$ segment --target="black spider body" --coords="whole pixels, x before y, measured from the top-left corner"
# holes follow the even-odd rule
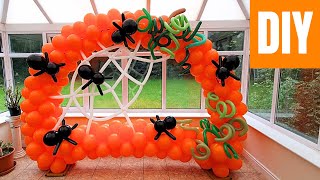
[[[150,118],[150,120],[154,125],[155,130],[159,133],[153,138],[156,140],[158,139],[163,132],[167,134],[171,139],[176,140],[176,137],[171,134],[168,130],[175,128],[176,124],[176,119],[174,117],[170,116],[168,116],[162,121],[158,115],[156,115],[156,122],[154,119]]]
[[[229,56],[225,57],[222,61],[222,57],[220,55],[219,60],[219,64],[213,60],[212,61],[213,65],[217,67],[216,73],[216,77],[221,81],[221,85],[224,86],[225,86],[225,79],[229,78],[227,77],[231,77],[234,79],[239,81],[241,79],[235,75],[231,73],[231,71],[236,69],[240,64],[240,60],[239,60],[238,56],[231,55],[233,56]]]
[[[125,19],[125,15],[123,13],[122,15],[122,27],[117,24],[118,23],[113,22],[113,25],[119,30],[114,31],[112,34],[111,38],[114,43],[118,44],[124,42],[124,44],[127,48],[128,46],[127,39],[128,39],[133,43],[135,43],[134,39],[130,36],[133,34],[137,31],[138,27],[137,23],[132,19]]]

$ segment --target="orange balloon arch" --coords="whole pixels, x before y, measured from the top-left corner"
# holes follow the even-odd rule
[[[124,27],[122,14],[117,9],[112,9],[106,14],[89,14],[85,15],[83,22],[76,22],[72,25],[66,25],[61,30],[61,34],[54,37],[51,43],[43,45],[42,52],[47,54],[47,58],[50,62],[61,66],[54,75],[47,72],[38,73],[42,69],[29,68],[30,76],[25,79],[22,95],[25,99],[21,104],[22,113],[20,118],[24,123],[21,132],[25,135],[26,151],[31,160],[37,161],[40,170],[50,170],[54,173],[60,173],[65,170],[67,164],[73,164],[87,157],[94,159],[111,155],[113,157],[125,157],[132,156],[139,158],[145,156],[163,158],[168,157],[172,159],[187,162],[194,158],[203,169],[212,169],[214,174],[220,177],[228,176],[230,170],[239,170],[243,164],[239,156],[243,150],[242,142],[246,139],[248,127],[243,116],[247,111],[247,106],[242,102],[242,96],[240,92],[240,82],[235,78],[230,78],[235,75],[231,69],[229,75],[223,78],[219,73],[231,58],[222,59],[216,50],[212,48],[212,42],[189,27],[185,28],[188,23],[184,15],[178,14],[172,17],[163,16],[159,17],[151,16],[144,10],[139,10],[134,13],[128,12],[123,13],[125,19],[133,19],[137,24],[139,30],[132,34],[123,33],[115,24],[119,26],[124,30],[131,30]],[[127,123],[118,120],[114,120],[103,123],[92,122],[90,132],[86,133],[86,124],[72,129],[68,138],[77,143],[75,145],[65,140],[61,141],[57,152],[54,156],[55,147],[44,144],[44,138],[49,131],[58,131],[55,127],[63,111],[61,104],[64,99],[54,99],[50,97],[61,95],[61,89],[69,83],[68,74],[76,70],[78,66],[78,62],[89,56],[94,52],[102,51],[102,46],[107,47],[114,45],[116,40],[118,44],[133,49],[140,42],[143,47],[151,51],[156,50],[174,57],[177,63],[189,71],[202,86],[206,100],[206,105],[210,118],[199,121],[177,120],[177,126],[169,131],[176,139],[174,140],[165,134],[161,134],[158,140],[154,140],[157,133],[154,123],[141,119],[133,120],[133,128]],[[120,36],[113,35],[115,31],[119,31]],[[134,41],[130,41],[129,35]]]

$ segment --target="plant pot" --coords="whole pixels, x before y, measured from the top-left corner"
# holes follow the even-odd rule
[[[9,148],[13,150],[8,154],[4,156],[0,157],[0,174],[2,174],[2,172],[8,171],[8,170],[13,168],[14,166],[14,159],[13,161],[14,157],[13,159],[14,151],[15,150],[12,146],[12,148]]]
[[[21,115],[21,110],[19,106],[18,107],[12,108],[8,108],[10,115],[11,116],[17,116]]]

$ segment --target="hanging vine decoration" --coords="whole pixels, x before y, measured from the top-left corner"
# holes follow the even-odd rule
[[[232,118],[236,113],[236,108],[233,102],[229,100],[223,101],[219,100],[219,97],[212,92],[209,92],[206,99],[205,103],[207,108],[209,108],[211,111],[216,112],[219,114],[221,119],[224,118]],[[214,108],[210,105],[210,101],[218,101],[216,104],[216,107]],[[227,115],[228,109],[227,103],[231,108],[231,112],[228,114]]]
[[[188,125],[191,123],[192,123],[192,119],[186,119],[184,120],[178,120],[177,123],[180,124],[180,127],[185,130],[188,131],[195,131],[197,135],[199,133],[199,129],[200,128],[196,127],[185,126]]]
[[[177,10],[177,13],[174,13],[175,17],[170,18],[170,23],[164,22],[162,18],[159,16],[160,28],[158,27],[156,19],[152,19],[151,15],[149,13],[146,9],[142,9],[145,15],[138,18],[137,21],[138,25],[141,20],[147,19],[148,23],[147,27],[143,28],[138,27],[138,31],[143,32],[148,32],[151,36],[151,37],[148,43],[148,47],[151,52],[152,59],[156,59],[154,52],[154,50],[158,45],[161,51],[165,52],[171,55],[172,59],[174,56],[174,52],[180,48],[180,44],[178,39],[182,39],[186,42],[193,41],[193,43],[189,44],[186,48],[186,55],[184,59],[177,65],[181,66],[186,66],[182,73],[184,74],[190,71],[191,65],[187,61],[190,55],[189,48],[202,45],[206,42],[206,38],[203,34],[197,33],[202,23],[200,20],[197,25],[193,32],[191,34],[191,27],[189,22],[185,15],[179,14],[185,12],[182,10]],[[174,48],[170,49],[168,47],[172,42],[173,41],[175,45]],[[166,39],[166,43],[162,44],[159,41],[164,38]],[[199,40],[194,37],[197,37],[201,40]],[[181,33],[183,35],[177,35]]]
[[[235,128],[230,124],[226,123],[220,127],[220,129],[217,128],[214,124],[210,124],[209,120],[205,118],[201,120],[200,121],[200,126],[203,130],[203,134],[204,144],[208,146],[209,146],[208,143],[207,132],[209,132],[215,135],[216,136],[215,141],[219,142],[223,142],[223,144],[224,150],[228,158],[232,159],[232,156],[236,159],[240,158],[239,157],[237,153],[232,146],[228,143],[226,141],[230,140],[235,134]],[[226,134],[223,133],[224,128],[225,129],[227,129],[228,133]],[[230,152],[231,150],[231,154]]]
[[[209,147],[203,142],[200,140],[196,140],[197,145],[196,148],[197,153],[201,155],[202,156],[197,155],[195,152],[194,148],[191,149],[191,153],[194,158],[198,160],[207,160],[210,156],[211,152]],[[204,153],[202,150],[203,148],[205,151]]]

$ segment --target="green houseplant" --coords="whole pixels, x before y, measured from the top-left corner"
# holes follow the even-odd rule
[[[3,175],[9,173],[14,167],[14,162],[13,158],[14,150],[15,150],[11,143],[4,143],[1,139],[0,142],[0,165],[1,163],[0,170],[0,175]]]
[[[3,91],[5,91],[5,105],[8,109],[10,114],[10,116],[19,116],[21,113],[20,105],[19,105],[21,98],[21,94],[18,88],[15,89],[11,87],[9,87]]]

